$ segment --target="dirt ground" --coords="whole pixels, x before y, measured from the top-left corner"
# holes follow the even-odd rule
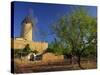
[[[28,61],[22,60],[22,61],[18,59],[17,59],[15,60],[14,61],[14,72],[17,73],[25,73],[40,72],[46,72],[50,71],[48,72],[53,71],[60,71],[75,70],[80,70],[80,68],[79,68],[77,63],[73,63],[75,64],[73,65],[67,60],[59,61],[51,62],[37,61]],[[86,69],[96,69],[97,67],[97,62],[94,60],[82,60],[81,63],[82,67],[84,67],[84,71]]]

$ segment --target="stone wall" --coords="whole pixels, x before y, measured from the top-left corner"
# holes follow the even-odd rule
[[[18,38],[14,39],[11,39],[11,48],[14,49],[21,49],[25,47],[27,43],[24,39]]]
[[[11,42],[11,48],[16,49],[20,49],[24,48],[28,43],[31,49],[32,50],[36,50],[40,53],[44,52],[44,49],[45,51],[48,47],[48,43],[44,42],[36,42],[32,41],[34,42],[27,41],[23,39],[12,39]]]
[[[44,42],[30,42],[30,48],[33,48],[31,49],[36,50],[41,53],[45,51],[48,47],[48,43]]]
[[[22,28],[25,28],[21,30],[23,30],[22,33],[23,38],[29,41],[32,41],[32,23],[24,23],[24,27]]]
[[[48,53],[50,52],[43,54],[42,59],[42,61],[47,62],[55,62],[60,61],[64,59],[64,56],[62,55],[56,55],[52,53]]]

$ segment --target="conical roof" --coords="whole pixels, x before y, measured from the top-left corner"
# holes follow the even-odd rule
[[[32,23],[33,26],[33,21],[32,17],[28,16],[26,16],[24,20],[23,19],[22,23]]]

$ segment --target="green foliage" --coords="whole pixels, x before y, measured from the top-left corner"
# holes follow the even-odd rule
[[[23,55],[21,56],[25,56],[28,55],[31,51],[30,46],[29,48],[29,44],[27,44],[24,49],[23,49],[21,53]]]
[[[30,52],[37,54],[39,52],[36,50]]]
[[[30,46],[29,48],[29,44],[28,44],[24,47],[26,48],[20,49],[15,49],[14,52],[14,57],[18,58],[22,58],[20,57],[24,56],[28,55],[31,51]]]
[[[58,55],[62,53],[60,47],[60,46],[57,40],[55,38],[55,41],[50,44],[49,43],[49,48],[46,50],[49,52],[56,53],[54,54]]]
[[[14,57],[16,58],[20,58],[21,56],[22,49],[14,49]]]
[[[84,9],[80,7],[76,9],[74,9],[76,10],[71,13],[64,16],[57,21],[59,22],[57,22],[51,26],[53,33],[55,33],[56,37],[60,40],[58,40],[54,43],[56,44],[52,44],[54,45],[52,50],[53,50],[59,54],[59,53],[63,54],[61,53],[65,54],[69,52],[69,53],[71,52],[76,55],[79,56],[83,54],[85,54],[89,55],[94,54],[95,56],[96,52],[95,54],[96,50],[97,36],[97,25],[96,21],[97,21],[95,17],[89,16],[85,9]],[[61,40],[59,41],[64,43],[62,46],[62,44],[57,41]],[[65,43],[66,47],[64,46],[63,46]]]

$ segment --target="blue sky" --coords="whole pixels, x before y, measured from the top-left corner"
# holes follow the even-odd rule
[[[75,7],[74,5],[70,5],[54,4],[39,3],[23,2],[14,2],[14,15],[11,16],[14,16],[14,37],[20,37],[21,27],[22,26],[21,23],[25,17],[31,13],[32,16],[32,17],[36,19],[36,23],[35,28],[36,26],[35,30],[36,28],[35,32],[34,29],[33,27],[33,31],[36,33],[34,33],[33,38],[34,41],[45,41],[49,42],[53,40],[53,36],[51,35],[44,37],[40,34],[42,34],[43,33],[44,35],[46,34],[44,33],[43,32],[44,32],[48,33],[49,34],[51,32],[49,28],[51,24],[55,23],[55,21],[56,21],[64,15],[71,12],[73,9],[73,7]],[[92,16],[96,17],[97,15],[97,8],[94,6],[83,6],[86,7],[87,11],[90,16]],[[30,11],[31,9],[31,12]]]

